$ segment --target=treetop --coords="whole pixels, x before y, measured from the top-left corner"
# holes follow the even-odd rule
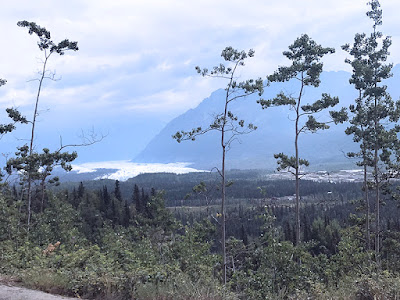
[[[371,6],[371,11],[369,11],[365,14],[374,21],[374,25],[373,26],[375,30],[376,28],[376,26],[382,25],[382,11],[380,8],[379,10],[380,4],[378,0],[374,0],[370,2],[367,4]]]
[[[275,73],[267,77],[269,82],[284,82],[297,77],[298,74],[301,74],[301,78],[298,78],[303,81],[305,85],[311,85],[315,87],[318,87],[320,83],[319,77],[322,72],[323,64],[319,62],[324,55],[334,53],[336,49],[328,47],[325,48],[318,44],[305,33],[295,40],[293,44],[289,46],[289,51],[284,51],[282,54],[292,61],[292,65],[287,67],[279,67]]]
[[[69,41],[67,38],[57,44],[52,41],[50,32],[45,28],[38,25],[34,22],[29,22],[25,20],[17,22],[18,27],[28,27],[28,32],[31,36],[34,32],[39,38],[38,47],[42,51],[49,49],[50,50],[50,54],[54,52],[58,53],[60,55],[64,55],[66,50],[71,50],[75,51],[79,50],[78,45],[77,47],[77,42]]]

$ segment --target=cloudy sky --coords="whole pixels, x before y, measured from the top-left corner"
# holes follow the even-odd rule
[[[15,105],[31,117],[37,86],[37,72],[40,68],[42,56],[36,44],[36,37],[30,36],[25,28],[20,28],[15,24],[20,20],[33,21],[51,31],[54,42],[67,38],[78,42],[79,51],[60,57],[52,56],[49,67],[60,80],[46,83],[41,97],[37,147],[49,139],[58,141],[60,134],[67,142],[76,142],[81,131],[94,131],[108,135],[103,142],[89,149],[81,150],[80,161],[131,159],[173,118],[196,106],[214,90],[224,86],[223,81],[201,78],[195,71],[195,66],[209,67],[220,63],[220,51],[229,45],[239,49],[255,49],[255,57],[249,61],[240,76],[244,79],[250,77],[264,77],[286,62],[281,53],[302,33],[307,33],[320,44],[336,48],[337,53],[324,60],[326,71],[349,70],[343,61],[347,55],[339,47],[345,43],[351,43],[356,32],[370,32],[372,22],[364,15],[368,8],[365,0],[283,0],[279,1],[263,0],[244,1],[208,0],[187,1],[181,0],[117,0],[111,1],[95,0],[15,0],[2,3],[0,13],[0,28],[2,39],[0,59],[0,77],[8,80],[7,85],[0,88],[0,109]],[[393,37],[391,62],[400,63],[400,2],[396,0],[381,0],[383,11],[383,25],[380,30]],[[27,130],[21,128],[1,142],[18,141],[27,137]],[[113,151],[101,152],[113,146]]]

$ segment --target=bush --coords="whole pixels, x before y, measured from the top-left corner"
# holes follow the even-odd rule
[[[196,281],[192,281],[188,275],[181,273],[169,278],[165,282],[155,283],[150,282],[138,285],[135,292],[135,299],[147,300],[151,300],[155,299],[160,300],[184,300],[188,299],[195,300],[234,300],[239,299],[232,293],[225,290],[210,278],[206,278]]]
[[[355,295],[355,299],[360,300],[375,300],[396,299],[400,299],[400,278],[393,277],[392,275],[387,272],[382,273],[369,275],[364,275],[358,280],[355,283],[357,289]]]

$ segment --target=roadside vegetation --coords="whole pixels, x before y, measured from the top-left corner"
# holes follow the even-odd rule
[[[32,201],[32,213],[30,231],[26,225],[26,207],[17,188],[3,186],[0,201],[0,273],[20,279],[26,286],[50,292],[91,299],[310,299],[394,299],[400,292],[399,262],[400,224],[397,217],[397,207],[395,201],[389,201],[382,213],[383,223],[383,235],[380,264],[376,264],[375,251],[367,249],[363,232],[364,216],[352,199],[334,200],[341,195],[326,194],[326,184],[308,182],[313,191],[301,207],[302,235],[303,242],[296,246],[295,207],[293,201],[260,194],[260,199],[233,199],[227,202],[227,217],[229,221],[227,228],[227,285],[222,284],[221,248],[218,229],[220,220],[219,205],[188,206],[164,207],[164,193],[132,185],[130,197],[121,197],[120,185],[117,180],[112,188],[89,189],[82,183],[71,189],[55,192],[47,191],[44,208],[41,212],[41,194],[35,192]],[[361,186],[354,183],[354,189]],[[194,196],[200,201],[202,196]]]

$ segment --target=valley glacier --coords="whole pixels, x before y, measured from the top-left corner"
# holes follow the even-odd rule
[[[87,173],[91,173],[95,172],[100,169],[110,169],[111,171],[104,175],[99,176],[95,179],[110,179],[114,180],[125,181],[130,178],[134,177],[140,174],[149,173],[170,173],[181,174],[193,172],[204,172],[204,170],[199,170],[189,167],[191,163],[180,162],[174,163],[135,163],[128,160],[122,160],[120,161],[113,161],[95,162],[91,162],[73,165],[73,171],[78,174]]]

